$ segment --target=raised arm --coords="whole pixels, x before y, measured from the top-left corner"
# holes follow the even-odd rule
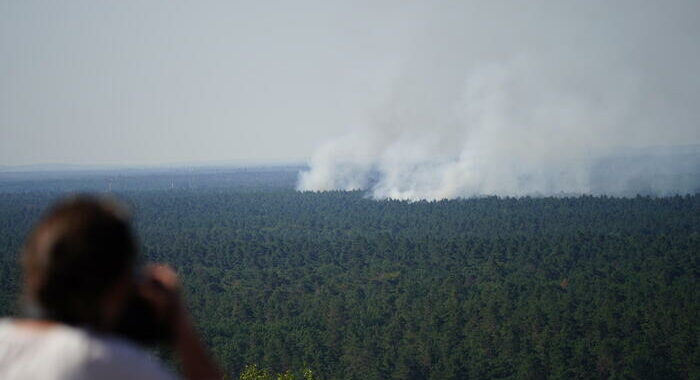
[[[222,372],[219,367],[211,357],[198,334],[182,298],[179,281],[176,273],[170,266],[157,264],[148,266],[146,270],[146,280],[142,292],[154,305],[159,312],[170,325],[172,333],[172,347],[181,364],[183,374],[186,379],[195,380],[223,379]]]

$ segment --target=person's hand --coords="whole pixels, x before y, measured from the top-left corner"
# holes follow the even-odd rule
[[[166,264],[151,264],[144,268],[144,278],[142,282],[139,286],[139,293],[147,300],[151,303],[159,320],[167,324],[170,329],[174,330],[185,315],[180,289],[180,283],[177,275],[173,268]]]
[[[183,374],[186,379],[197,380],[222,379],[222,372],[208,353],[198,334],[182,300],[178,276],[170,266],[163,264],[151,264],[145,268],[145,279],[140,290],[143,296],[151,302],[160,319],[167,322],[173,334],[172,345],[174,350],[181,361]]]

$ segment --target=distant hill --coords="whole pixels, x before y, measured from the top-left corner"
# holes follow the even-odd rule
[[[10,171],[0,172],[0,192],[26,192],[30,191],[55,192],[114,192],[156,190],[182,190],[227,189],[242,190],[278,188],[293,189],[296,183],[298,172],[305,167],[292,165],[282,166],[236,167],[223,166],[199,167],[148,168],[89,169],[78,165],[69,170],[50,170]]]
[[[590,180],[592,193],[631,196],[638,194],[645,195],[666,195],[695,193],[700,192],[700,145],[652,147],[638,149],[629,149],[605,155],[596,160],[592,166]]]

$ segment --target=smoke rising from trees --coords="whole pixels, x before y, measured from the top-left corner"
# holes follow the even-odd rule
[[[501,4],[484,6],[444,3],[436,7],[416,7],[411,15],[415,27],[405,37],[411,40],[398,57],[398,70],[384,101],[368,112],[365,125],[352,126],[346,135],[337,137],[318,147],[309,163],[310,169],[300,174],[298,189],[311,191],[364,189],[375,199],[438,199],[490,195],[518,196],[533,195],[584,194],[632,195],[638,193],[662,195],[700,191],[700,114],[697,106],[700,99],[700,50],[697,43],[699,5],[692,2],[633,2],[540,2],[533,5]]]

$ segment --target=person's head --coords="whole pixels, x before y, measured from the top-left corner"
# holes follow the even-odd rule
[[[127,285],[138,254],[126,210],[114,201],[88,196],[77,196],[58,203],[41,219],[27,239],[22,256],[24,280],[24,300],[30,310],[40,317],[65,323],[101,329],[109,328],[117,317],[126,299]]]

